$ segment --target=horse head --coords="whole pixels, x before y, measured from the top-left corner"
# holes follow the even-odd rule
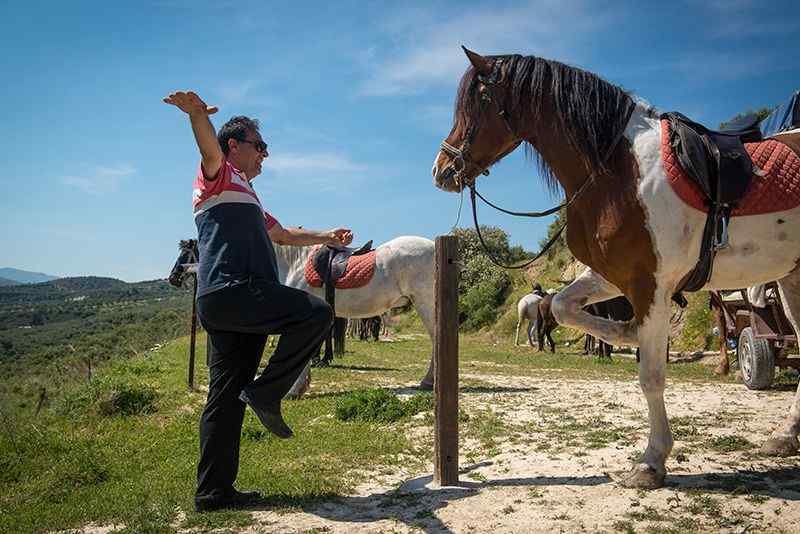
[[[510,97],[511,93],[503,57],[485,57],[462,47],[471,65],[462,78],[457,97],[454,124],[449,134],[443,142],[435,159],[432,171],[435,185],[446,191],[461,191],[464,187],[473,185],[480,174],[487,174],[491,166],[518,147],[522,140],[515,132],[508,115],[507,105],[511,102]]]
[[[193,239],[181,240],[179,246],[179,255],[168,277],[169,283],[176,287],[182,287],[187,273],[186,268],[186,264],[196,263],[198,259],[197,241]]]

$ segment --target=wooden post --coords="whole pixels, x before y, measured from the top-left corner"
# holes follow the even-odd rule
[[[190,349],[188,375],[188,385],[189,391],[194,391],[194,385],[195,349],[196,341],[197,319],[196,307],[197,291],[197,275],[196,273],[192,275],[193,281],[193,287],[192,308],[191,319],[190,342]]]
[[[440,486],[453,486],[458,484],[458,288],[459,270],[457,262],[458,258],[458,238],[454,236],[437,236],[435,243],[435,309],[434,354],[435,425],[434,448],[434,483]]]

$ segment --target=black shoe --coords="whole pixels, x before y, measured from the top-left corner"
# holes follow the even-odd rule
[[[246,508],[259,503],[263,499],[260,493],[256,491],[240,492],[234,489],[224,495],[209,497],[195,497],[195,512],[205,512],[226,509],[235,509]]]
[[[254,404],[249,398],[243,390],[239,396],[240,400],[250,406],[261,422],[268,430],[278,437],[286,439],[292,437],[293,433],[284,420],[281,414],[280,407],[280,401],[277,401],[263,408]]]

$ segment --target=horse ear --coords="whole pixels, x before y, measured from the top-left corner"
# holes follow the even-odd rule
[[[491,74],[492,69],[492,65],[491,61],[477,53],[472,51],[468,49],[462,45],[462,48],[467,57],[478,73],[482,75],[487,75]]]

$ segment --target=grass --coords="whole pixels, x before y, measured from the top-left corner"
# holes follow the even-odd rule
[[[37,416],[38,382],[2,378],[0,406],[0,532],[41,532],[80,527],[90,522],[119,525],[131,532],[171,532],[177,527],[203,530],[237,528],[253,521],[248,513],[196,514],[191,511],[198,451],[197,422],[205,400],[204,392],[186,390],[188,340],[183,338],[151,351],[107,363],[94,369],[91,379],[82,374],[63,376]],[[415,386],[427,370],[431,349],[427,335],[386,344],[348,341],[348,352],[330,367],[313,371],[312,390],[303,400],[284,403],[285,416],[297,435],[291,440],[279,441],[266,432],[248,410],[243,431],[239,487],[262,491],[270,507],[280,512],[343,496],[375,473],[395,474],[399,468],[422,473],[432,458],[430,395],[416,395],[401,401],[397,394],[407,392],[400,385]],[[545,354],[511,346],[511,340],[493,346],[480,336],[461,337],[460,366],[463,373],[569,379],[636,380],[636,362],[618,359],[610,366],[573,353]],[[632,430],[599,420],[568,418],[567,407],[543,405],[540,415],[545,418],[541,431],[554,433],[553,448],[572,442],[578,449],[628,443]],[[476,439],[482,448],[476,460],[491,456],[501,445],[526,431],[503,413],[489,409],[461,410],[462,437]],[[733,381],[716,377],[701,364],[668,365],[668,379],[675,381]],[[196,381],[201,387],[206,383],[204,336],[199,336]],[[465,379],[461,389],[502,394],[505,389]],[[344,421],[336,417],[337,408],[356,401],[355,416]],[[716,445],[737,448],[744,444],[731,438]],[[533,500],[542,499],[542,489],[532,488],[527,495]],[[186,520],[178,522],[178,510],[186,511]],[[386,417],[399,407],[402,417]],[[405,331],[414,332],[415,324],[405,324]],[[677,424],[691,429],[692,420]],[[714,509],[703,504],[703,515]],[[481,481],[475,472],[466,476]]]

